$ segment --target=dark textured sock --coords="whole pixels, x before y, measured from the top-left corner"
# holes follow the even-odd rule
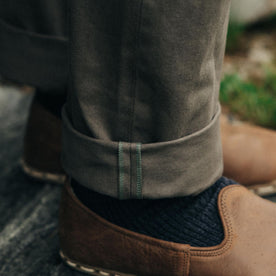
[[[61,111],[66,99],[66,95],[65,91],[45,91],[38,89],[37,89],[35,97],[35,100],[39,102],[42,106],[57,117],[61,118]]]
[[[217,202],[218,195],[221,189],[228,185],[236,184],[235,182],[223,177],[209,188],[197,196],[152,200],[120,200],[94,192],[80,185],[76,182],[72,180],[72,186],[76,195],[86,206],[99,215],[109,221],[124,228],[153,237],[167,241],[203,247],[219,245],[223,240],[224,234],[222,223],[218,213]]]

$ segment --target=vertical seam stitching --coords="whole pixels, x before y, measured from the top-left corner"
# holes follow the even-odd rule
[[[124,197],[124,167],[123,150],[123,142],[119,142],[118,147],[118,157],[119,169],[119,180],[118,195],[119,199],[123,199]]]
[[[189,250],[187,253],[185,250],[184,255],[184,274],[182,275],[187,276],[189,276],[190,272],[190,255]]]
[[[133,171],[132,156],[132,150],[131,143],[129,143],[129,149],[128,147],[129,151],[129,197],[132,197],[133,195],[133,190],[132,192],[133,186]]]
[[[142,14],[143,0],[141,0],[139,8],[138,20],[136,33],[135,42],[134,57],[135,59],[133,73],[133,85],[132,92],[133,90],[132,97],[131,116],[129,123],[129,142],[132,142],[133,138],[134,117],[135,107],[136,98],[137,78],[137,71],[138,73],[137,66],[137,50],[139,45],[140,39],[141,22]]]
[[[136,195],[138,199],[141,199],[142,197],[142,168],[141,164],[142,160],[141,155],[141,143],[137,143],[136,146],[136,166],[137,174],[136,172],[137,177],[136,188]]]

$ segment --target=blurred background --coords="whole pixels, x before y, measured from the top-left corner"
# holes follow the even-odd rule
[[[233,0],[232,3],[230,21],[227,40],[226,53],[221,87],[220,100],[223,107],[223,112],[232,114],[241,120],[245,120],[255,124],[269,128],[276,129],[276,0]]]

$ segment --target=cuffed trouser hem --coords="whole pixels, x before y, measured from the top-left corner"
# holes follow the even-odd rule
[[[176,140],[164,142],[147,144],[107,141],[92,138],[84,135],[75,130],[69,120],[66,114],[66,107],[63,111],[63,150],[62,159],[65,170],[69,175],[83,185],[93,190],[106,195],[123,199],[134,198],[163,198],[184,196],[197,194],[210,186],[221,176],[223,167],[220,137],[219,124],[220,107],[218,107],[217,112],[210,124],[201,130],[190,135]]]
[[[29,32],[30,31],[20,29],[6,23],[4,20],[0,19],[0,73],[6,78],[17,82],[26,84],[45,89],[46,90],[62,88],[66,85],[68,69],[67,62],[67,39],[63,37],[50,36]]]

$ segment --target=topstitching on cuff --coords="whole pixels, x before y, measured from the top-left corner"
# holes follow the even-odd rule
[[[220,108],[218,105],[217,112],[211,122],[204,128],[197,132],[179,139],[165,142],[146,144],[111,141],[96,139],[82,134],[74,129],[66,114],[66,109],[63,110],[63,150],[62,159],[64,167],[67,173],[85,186],[97,192],[122,199],[135,198],[163,198],[184,196],[197,194],[210,186],[221,176],[223,167],[219,124]]]

